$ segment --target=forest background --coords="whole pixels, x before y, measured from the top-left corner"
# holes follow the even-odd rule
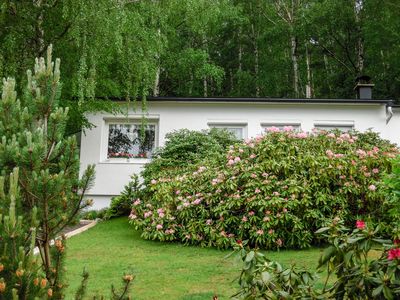
[[[210,97],[214,96],[323,98],[355,98],[354,88],[356,76],[369,75],[375,84],[374,99],[398,99],[400,94],[400,3],[395,0],[62,0],[2,0],[0,7],[0,77],[14,76],[24,86],[25,71],[32,65],[35,57],[43,56],[48,46],[54,43],[54,56],[62,59],[61,71],[63,82],[62,105],[71,107],[68,132],[73,133],[88,125],[84,116],[86,111],[115,109],[109,100],[114,97],[130,99],[146,96],[191,96]]]

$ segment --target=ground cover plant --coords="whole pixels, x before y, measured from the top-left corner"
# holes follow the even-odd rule
[[[392,169],[390,160],[399,152],[396,147],[372,132],[361,133],[355,132],[348,133],[319,131],[310,133],[296,132],[288,126],[282,132],[277,128],[271,128],[267,134],[231,146],[221,162],[220,156],[208,157],[200,163],[171,172],[145,179],[146,185],[142,198],[132,199],[133,205],[130,217],[131,222],[136,228],[142,230],[143,238],[165,241],[181,241],[185,243],[206,246],[229,247],[238,240],[248,240],[250,245],[266,249],[287,248],[305,248],[319,240],[313,233],[339,214],[347,224],[353,224],[358,217],[369,218],[373,221],[379,220],[389,225],[391,221],[387,213],[393,203],[385,199],[386,188],[382,181],[383,176]]]

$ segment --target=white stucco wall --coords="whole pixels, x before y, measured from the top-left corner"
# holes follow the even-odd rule
[[[355,129],[362,131],[369,129],[380,133],[383,137],[400,144],[400,112],[394,115],[387,126],[386,121],[387,116],[385,105],[379,104],[322,104],[300,103],[210,103],[164,102],[148,102],[148,118],[157,123],[158,131],[156,138],[156,146],[163,146],[166,133],[183,128],[194,130],[208,129],[210,123],[234,123],[247,124],[245,134],[249,137],[253,137],[262,133],[261,123],[300,123],[302,130],[309,131],[313,128],[315,123],[340,124],[354,124]],[[111,197],[120,193],[132,174],[140,171],[147,159],[132,159],[128,162],[124,160],[117,161],[107,160],[107,143],[108,137],[107,122],[117,119],[123,120],[130,119],[140,120],[142,114],[131,111],[125,116],[116,116],[109,114],[93,114],[88,116],[89,121],[96,126],[82,134],[81,147],[81,172],[89,164],[96,164],[96,179],[93,187],[87,195],[95,200],[95,204],[93,208],[97,209],[106,206]]]

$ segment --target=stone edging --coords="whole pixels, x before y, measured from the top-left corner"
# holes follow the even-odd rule
[[[95,226],[98,222],[97,218],[96,220],[81,220],[80,222],[81,224],[85,224],[86,222],[86,225],[72,231],[68,232],[64,234],[67,239],[71,237],[79,234]],[[34,249],[34,255],[38,254],[39,252],[39,250],[36,246]],[[50,244],[50,245],[54,245],[54,240],[52,240]]]

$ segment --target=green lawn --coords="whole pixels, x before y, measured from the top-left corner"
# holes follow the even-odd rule
[[[136,277],[133,283],[132,295],[135,300],[153,299],[194,300],[211,299],[214,293],[218,295],[220,299],[228,299],[233,294],[237,287],[236,279],[240,270],[240,263],[234,258],[225,259],[224,257],[231,252],[218,250],[184,246],[180,244],[148,241],[141,239],[139,233],[131,228],[126,218],[121,218],[103,222],[85,232],[68,240],[67,273],[67,280],[70,285],[68,289],[66,299],[72,299],[74,293],[80,282],[80,276],[85,266],[90,274],[88,293],[92,295],[98,293],[108,296],[111,284],[120,284],[123,272],[133,273]],[[285,264],[292,263],[309,267],[315,267],[320,253],[320,248],[301,251],[291,251],[269,252],[270,258]]]

